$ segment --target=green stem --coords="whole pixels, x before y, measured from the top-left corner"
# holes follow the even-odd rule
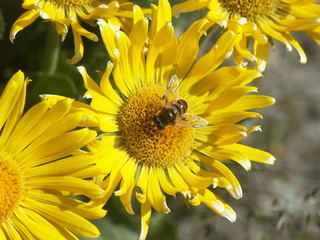
[[[44,55],[45,59],[43,62],[42,67],[42,72],[48,76],[52,76],[56,71],[59,57],[60,49],[60,36],[56,31],[54,25],[50,24],[48,24],[46,40],[45,53]]]

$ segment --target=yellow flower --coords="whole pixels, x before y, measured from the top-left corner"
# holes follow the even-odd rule
[[[74,64],[81,60],[83,56],[84,48],[82,37],[85,37],[93,41],[98,41],[98,37],[93,33],[86,30],[80,24],[80,19],[93,23],[99,18],[108,19],[117,25],[125,21],[126,18],[132,17],[131,9],[133,4],[125,0],[116,1],[90,0],[24,0],[22,7],[28,10],[19,17],[11,28],[10,37],[11,42],[15,39],[17,33],[32,23],[40,17],[41,19],[55,23],[57,33],[62,36],[62,41],[64,40],[68,32],[69,25],[71,27],[74,37],[75,53],[72,59],[68,59],[68,64]]]
[[[215,70],[231,52],[233,45],[232,40],[236,35],[232,32],[226,32],[209,52],[197,60],[199,40],[207,28],[208,21],[204,19],[194,23],[179,39],[175,37],[171,21],[171,10],[168,1],[160,0],[158,8],[152,4],[152,22],[150,27],[139,7],[134,8],[134,26],[129,36],[103,20],[98,22],[105,45],[113,63],[109,62],[98,86],[89,76],[84,67],[79,67],[87,90],[85,97],[91,99],[90,107],[77,102],[74,108],[80,111],[85,111],[88,116],[87,120],[96,119],[103,133],[97,140],[87,145],[90,151],[102,159],[96,164],[101,167],[106,174],[97,177],[96,181],[105,191],[105,195],[100,199],[95,200],[97,205],[104,204],[114,192],[120,199],[127,212],[134,215],[131,203],[133,195],[141,205],[141,233],[139,239],[146,239],[152,208],[161,213],[171,212],[166,202],[166,195],[174,196],[180,193],[190,205],[196,206],[203,203],[215,212],[233,222],[236,218],[235,212],[211,190],[216,187],[225,188],[233,197],[238,199],[243,195],[239,182],[225,164],[229,159],[240,163],[246,170],[250,169],[251,161],[273,164],[275,158],[268,153],[237,143],[249,133],[259,129],[258,125],[249,129],[236,123],[244,119],[262,116],[250,110],[267,107],[274,103],[274,98],[246,93],[256,92],[256,87],[246,86],[255,78],[262,75],[259,71],[238,67],[226,67]],[[148,43],[148,51],[144,48]]]
[[[237,36],[234,47],[234,53],[235,61],[238,65],[246,59],[255,62],[256,67],[259,71],[263,71],[267,63],[269,48],[269,44],[273,45],[273,39],[283,42],[286,46],[288,51],[292,51],[292,46],[297,49],[300,56],[300,63],[306,63],[307,59],[303,50],[295,38],[291,33],[293,31],[301,31],[305,32],[315,40],[320,46],[320,5],[314,4],[315,0],[299,1],[301,0],[243,0],[239,1],[221,0],[188,0],[173,6],[173,13],[177,16],[183,12],[189,12],[204,9],[208,9],[207,18],[213,23],[215,23],[228,30],[236,32]],[[249,50],[248,46],[251,39],[253,39],[253,52]]]
[[[84,179],[101,174],[100,170],[95,166],[96,158],[89,155],[80,155],[65,157],[73,153],[77,153],[81,147],[94,139],[96,134],[93,130],[84,129],[72,131],[84,117],[80,113],[68,114],[72,104],[72,100],[64,99],[52,106],[49,102],[45,101],[35,105],[22,116],[25,100],[27,80],[24,79],[24,75],[20,70],[9,81],[2,94],[0,101],[0,228],[0,239],[20,240],[25,239],[39,239],[43,240],[62,239],[78,239],[73,233],[84,236],[90,237],[99,236],[99,230],[84,218],[95,219],[105,216],[105,211],[98,207],[94,207],[87,203],[67,196],[85,195],[90,197],[102,194],[102,189],[95,184]]]

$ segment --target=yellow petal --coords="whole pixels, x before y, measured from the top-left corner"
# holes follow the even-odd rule
[[[38,174],[41,176],[28,179],[28,182],[25,183],[26,188],[34,188],[51,189],[55,190],[73,192],[83,194],[90,197],[98,195],[101,195],[103,192],[101,188],[95,184],[92,183],[88,181],[68,176],[49,177],[40,175],[41,173]]]
[[[81,27],[81,26],[78,21],[74,21],[71,25],[73,33],[74,39],[74,45],[75,47],[74,52],[75,52],[73,57],[71,59],[67,59],[67,63],[70,64],[75,64],[81,60],[83,56],[84,48],[84,46],[82,40],[82,36],[83,36],[93,41],[98,41],[98,37],[95,34],[88,31]]]
[[[274,164],[275,159],[270,153],[254,148],[240,144],[234,144],[232,145],[226,146],[225,150],[228,150],[241,153],[247,158],[251,161],[259,162],[269,164]]]
[[[56,194],[49,194],[52,192],[48,191],[46,193],[39,191],[33,190],[35,191],[30,192],[30,196],[35,200],[41,202],[56,206],[63,206],[64,209],[68,209],[81,216],[85,218],[92,219],[98,219],[104,217],[106,213],[106,211],[99,207],[94,207],[89,203],[83,202],[79,200],[72,198],[68,197],[60,196]]]
[[[168,167],[168,173],[170,180],[175,187],[179,192],[184,192],[189,190],[189,186],[188,185],[180,175],[174,167]]]
[[[39,144],[34,142],[23,151],[15,157],[17,161],[19,161],[22,166],[27,167],[35,166],[41,164],[67,156],[73,152],[74,152],[89,142],[93,140],[97,132],[86,129],[82,129],[76,131],[65,133],[53,138]]]
[[[209,26],[208,20],[202,19],[193,23],[186,31],[181,37],[176,51],[175,62],[173,63],[177,65],[175,70],[175,74],[180,78],[184,78],[187,73],[190,69],[192,65],[193,65],[199,51],[199,40],[203,34],[205,34]]]
[[[113,67],[114,65],[109,61],[108,60],[106,69],[101,79],[100,86],[103,93],[109,100],[114,102],[115,105],[119,106],[121,105],[123,101],[122,100],[116,92],[112,86],[110,82],[110,75],[113,69]]]
[[[189,12],[196,11],[206,8],[208,3],[206,2],[208,1],[190,0],[189,1],[185,1],[181,3],[177,4],[175,4],[172,8],[172,12],[175,17],[179,17],[180,14],[185,12]]]
[[[175,195],[178,191],[168,180],[164,171],[163,168],[156,168],[157,172],[157,177],[158,175],[160,185],[163,191],[168,194],[171,195]]]
[[[0,118],[0,129],[1,129],[15,107],[16,104],[20,96],[25,96],[25,95],[24,76],[23,72],[19,71],[13,75],[2,92],[0,102],[0,109],[1,113]],[[23,100],[19,100],[23,102],[25,101]]]
[[[150,167],[149,170],[149,180],[147,189],[147,193],[148,199],[152,207],[159,212],[164,213],[169,213],[170,211],[166,203],[166,199],[162,192],[159,184],[159,180],[156,173],[157,172],[155,168],[154,167]]]
[[[139,177],[136,185],[140,188],[140,192],[136,192],[136,197],[139,203],[140,202],[141,204],[149,204],[149,205],[151,204],[147,201],[147,190],[149,177],[149,168],[144,165],[141,168],[140,172],[140,176]]]
[[[10,31],[10,40],[12,41],[14,40],[17,33],[25,28],[35,21],[39,16],[40,9],[32,9],[22,14],[15,22],[12,27]]]
[[[201,189],[206,188],[213,183],[211,178],[202,177],[195,174],[190,171],[190,169],[186,168],[187,167],[181,164],[176,164],[175,166],[178,172],[189,185],[195,188]]]
[[[25,169],[24,174],[25,177],[30,177],[38,175],[40,172],[42,175],[49,176],[64,175],[75,176],[79,177],[79,174],[76,174],[77,172],[85,169],[89,169],[94,168],[93,164],[97,163],[97,158],[94,156],[87,155],[83,156],[77,156],[65,158],[63,160],[57,161],[42,165],[27,169]],[[100,173],[97,170],[93,172],[97,172]]]
[[[150,221],[151,215],[152,212],[150,203],[147,201],[141,204],[141,230],[140,235],[138,239],[139,240],[145,240],[147,236],[149,228]]]
[[[76,214],[68,210],[62,211],[59,207],[48,204],[42,203],[28,198],[25,202],[35,211],[50,220],[57,223],[62,226],[73,232],[86,237],[96,237],[100,235],[99,230],[92,224],[83,218]]]
[[[219,215],[227,218],[230,222],[234,222],[236,219],[236,213],[232,210],[230,206],[225,203],[218,197],[210,191],[207,189],[202,190],[204,191],[199,192],[199,196],[200,196],[202,202],[206,204],[208,207]]]
[[[61,122],[60,128],[54,129],[52,132],[53,135],[43,135],[43,133],[51,127],[54,122],[59,121],[70,108],[72,103],[69,101],[64,101],[58,104],[52,109],[48,110],[49,106],[48,102],[44,101],[35,105],[30,109],[27,112],[20,121],[19,121],[14,130],[11,134],[10,138],[7,142],[7,150],[11,152],[14,155],[20,152],[42,134],[43,136],[48,137],[52,137],[57,136],[62,132],[58,130],[61,128],[65,130],[66,126],[69,131],[71,123],[71,128],[75,128],[80,120],[80,116],[73,115],[73,117],[69,116],[65,122]],[[67,130],[61,131],[63,132]]]
[[[148,26],[147,22],[143,19],[140,20],[140,21],[135,24],[131,33],[129,37],[130,37],[131,44],[128,53],[129,63],[132,70],[133,79],[138,88],[142,86],[141,80],[146,78],[145,77],[145,60],[144,51],[145,43],[147,42],[148,34]]]
[[[239,111],[240,110],[249,110],[265,108],[271,106],[275,103],[275,99],[268,96],[258,95],[247,95],[242,97],[226,109],[225,110],[231,111],[235,110]]]
[[[197,80],[205,77],[218,67],[228,56],[234,45],[235,35],[232,31],[228,31],[221,36],[217,42],[211,49],[211,50],[197,61],[181,84],[181,89],[190,89],[197,81]]]
[[[28,82],[28,80],[24,80],[24,74],[20,71],[12,76],[2,93],[0,100],[0,128],[1,132],[0,137],[0,144],[1,148],[5,148],[4,145],[6,145],[10,138],[12,134],[12,132],[16,127],[17,122],[19,121],[23,112],[25,102],[26,90],[26,85]]]
[[[215,125],[197,129],[197,134],[196,139],[201,141],[201,143],[209,145],[215,145],[217,146],[222,145],[226,145],[234,143],[238,141],[247,135],[246,133],[246,129],[244,126],[236,124],[217,124]]]
[[[122,176],[122,180],[120,185],[120,189],[114,193],[116,196],[120,196],[120,199],[123,205],[126,209],[129,214],[134,214],[134,212],[132,208],[131,201],[132,192],[134,187],[135,174],[137,166],[137,164],[133,161],[127,161],[120,171]]]

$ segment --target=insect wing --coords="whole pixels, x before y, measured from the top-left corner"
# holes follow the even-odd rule
[[[181,126],[192,127],[204,127],[208,125],[208,122],[204,119],[196,115],[189,113],[184,113],[181,120],[175,122],[175,125]]]
[[[170,80],[167,86],[166,92],[164,96],[164,99],[165,103],[171,102],[173,97],[178,97],[179,95],[179,80],[177,76],[178,75],[173,75]]]

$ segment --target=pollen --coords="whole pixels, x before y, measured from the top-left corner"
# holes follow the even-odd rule
[[[280,0],[219,0],[220,3],[223,8],[229,12],[234,15],[238,14],[239,16],[247,18],[248,20],[252,20],[263,16],[268,16],[277,11],[280,4]]]
[[[17,163],[13,160],[9,154],[5,152],[0,150],[0,222],[2,222],[11,216],[14,211],[18,207],[21,200],[24,192],[23,177],[21,170]]]
[[[147,166],[168,167],[178,162],[187,163],[190,159],[190,155],[193,148],[194,136],[194,130],[192,127],[178,126],[173,124],[168,126],[163,130],[157,129],[154,124],[153,119],[164,104],[163,96],[167,88],[163,86],[152,86],[154,87],[143,88],[130,95],[128,99],[123,103],[117,116],[117,120],[122,138],[122,143],[130,157],[139,163]]]
[[[78,9],[79,8],[91,7],[95,7],[101,4],[101,1],[97,0],[48,0],[48,1],[57,6],[61,7],[65,9],[72,8]]]

